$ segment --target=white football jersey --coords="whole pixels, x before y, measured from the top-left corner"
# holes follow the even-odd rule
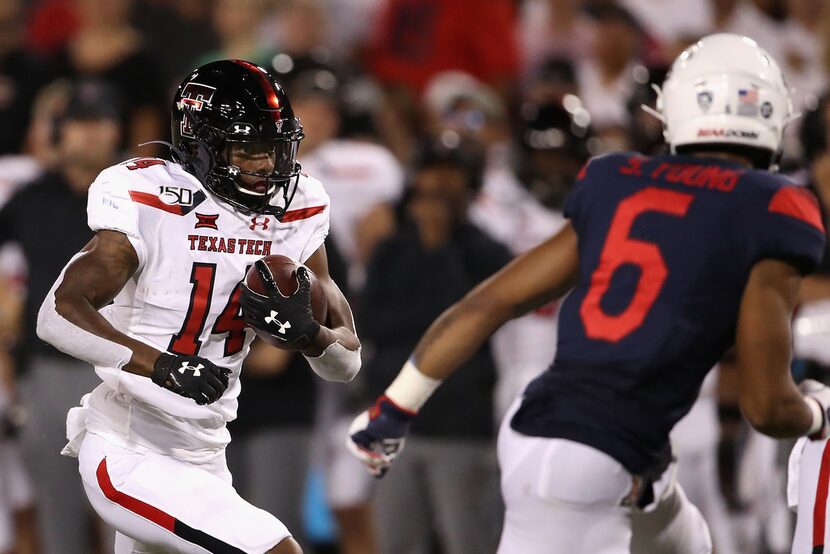
[[[101,311],[117,330],[166,352],[205,357],[217,365],[232,370],[227,390],[219,400],[204,407],[154,384],[150,379],[111,367],[95,367],[103,382],[90,396],[89,430],[181,457],[197,459],[216,455],[230,439],[225,424],[236,417],[240,367],[255,333],[245,327],[238,302],[239,284],[254,261],[269,254],[281,254],[304,263],[323,243],[329,230],[329,198],[319,181],[301,174],[297,191],[281,223],[272,215],[243,215],[207,191],[198,180],[176,163],[154,158],[132,159],[102,171],[89,190],[88,219],[91,230],[112,229],[126,234],[138,254],[139,268],[112,303]]]

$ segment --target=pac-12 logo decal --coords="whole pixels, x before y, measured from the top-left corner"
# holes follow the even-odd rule
[[[194,196],[192,189],[183,188],[172,186],[160,186],[159,199],[164,203],[168,205],[172,205],[193,206]]]
[[[700,91],[697,95],[697,100],[700,107],[703,112],[707,112],[711,106],[713,99],[713,93],[710,91]]]
[[[262,230],[267,230],[269,225],[270,219],[264,216],[263,221],[258,221],[259,217],[253,217],[251,220],[252,224],[248,227],[252,230],[256,230],[259,226]]]
[[[220,214],[212,214],[206,215],[197,213],[195,214],[197,221],[194,228],[196,229],[203,228],[208,228],[218,230],[217,221]]]
[[[194,82],[190,82],[185,85],[181,94],[181,98],[177,104],[177,108],[183,112],[183,116],[180,128],[181,135],[190,138],[194,138],[192,127],[193,121],[189,114],[194,111],[201,111],[205,105],[210,105],[216,89],[213,87]]]

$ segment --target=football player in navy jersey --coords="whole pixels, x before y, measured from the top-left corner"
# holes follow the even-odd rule
[[[740,369],[740,405],[753,427],[772,437],[827,437],[830,389],[813,383],[803,394],[790,377],[790,320],[802,276],[815,268],[823,252],[825,235],[817,201],[809,191],[772,172],[785,126],[792,116],[789,92],[777,63],[750,38],[720,33],[703,39],[678,56],[664,84],[655,114],[662,120],[670,154],[647,157],[632,152],[592,158],[580,173],[564,210],[570,222],[551,239],[517,259],[450,308],[430,327],[395,380],[373,406],[353,421],[347,444],[375,475],[382,475],[402,450],[409,423],[433,391],[503,323],[570,292],[561,307],[557,354],[550,368],[529,384],[501,424],[498,447],[506,512],[499,554],[613,554],[629,552],[633,531],[648,554],[671,552],[697,554],[712,552],[707,524],[674,481],[669,431],[690,408],[708,371],[733,344]]]

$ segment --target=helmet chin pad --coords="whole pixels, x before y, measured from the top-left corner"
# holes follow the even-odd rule
[[[258,197],[266,196],[271,197],[276,191],[278,184],[271,175],[258,175],[245,172],[239,170],[236,176],[235,185],[240,194]],[[261,180],[266,181],[269,186],[265,191],[261,192],[252,190],[244,185],[241,178],[246,175],[257,177]],[[231,166],[230,169],[239,169],[235,166]]]
[[[281,219],[293,199],[298,186],[301,168],[300,164],[295,164],[295,170],[288,176],[281,175],[259,176],[269,184],[267,191],[261,193],[245,188],[239,181],[242,174],[236,166],[226,166],[214,165],[206,184],[206,188],[237,209],[246,214],[269,214]]]

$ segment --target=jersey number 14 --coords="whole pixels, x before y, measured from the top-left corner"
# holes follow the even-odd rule
[[[171,338],[168,349],[172,353],[183,355],[197,355],[202,345],[200,337],[205,327],[210,309],[215,280],[216,264],[198,262],[193,264],[190,280],[193,285],[188,309],[181,330]],[[230,356],[241,351],[244,345],[244,335],[245,323],[240,310],[239,301],[240,289],[237,283],[227,301],[225,306],[212,327],[211,334],[227,334],[224,349],[224,357]]]

